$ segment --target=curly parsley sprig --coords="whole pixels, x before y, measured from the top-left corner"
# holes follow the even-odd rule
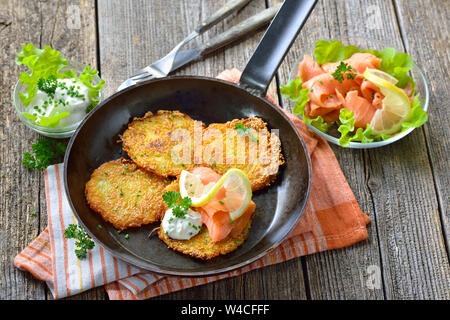
[[[167,205],[167,206],[173,210],[173,215],[179,218],[185,218],[185,216],[192,203],[192,201],[189,197],[185,197],[178,201],[180,197],[180,193],[175,191],[169,191],[167,192],[166,192],[162,195],[163,199]]]
[[[235,129],[237,132],[237,134],[241,136],[248,135],[251,141],[255,142],[259,142],[259,140],[253,136],[253,135],[251,131],[251,127],[248,127],[243,124],[243,123],[240,122],[235,125]]]
[[[85,259],[87,255],[87,250],[90,250],[94,248],[95,244],[87,234],[82,227],[75,224],[70,224],[66,229],[64,234],[67,239],[71,239],[71,238],[75,239],[75,243],[76,247],[75,252],[76,256],[80,259]]]
[[[345,74],[347,79],[355,79],[356,75],[356,73],[351,72],[356,70],[353,67],[346,63],[342,61],[341,62],[337,67],[336,69],[332,74],[333,78],[342,83],[344,79]]]
[[[39,138],[36,143],[32,144],[32,149],[33,155],[29,152],[24,153],[22,162],[24,166],[30,169],[36,169],[41,171],[45,169],[56,161],[58,156],[63,156],[66,150],[66,146],[60,142],[53,143],[51,140],[43,139]]]

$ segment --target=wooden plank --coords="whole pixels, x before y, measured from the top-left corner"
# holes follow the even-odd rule
[[[376,229],[373,222],[368,225],[369,239],[363,242],[347,248],[324,252],[305,257],[309,283],[311,299],[384,299],[383,288],[371,289],[365,284],[368,279],[367,267],[373,265],[380,265],[380,259]],[[319,1],[279,69],[280,83],[288,83],[291,70],[297,60],[301,58],[309,48],[313,48],[316,41],[320,39],[328,39],[332,37],[339,37],[339,35],[333,34],[330,28],[336,32],[337,28],[332,22],[339,12],[341,19],[345,18],[346,12],[341,8],[337,9],[338,3],[334,2]],[[359,150],[345,150],[341,148],[332,146],[334,152],[362,210],[374,220],[374,212],[371,198],[366,183],[367,175],[364,160],[364,153]],[[287,110],[292,110],[293,105],[284,98],[282,103]]]
[[[260,300],[267,299],[281,299],[285,300],[294,299],[305,299],[305,292],[303,274],[300,259],[294,259],[283,263],[266,267],[261,269],[254,270],[243,275],[229,279],[223,279],[207,285],[198,286],[155,298],[159,300],[172,299],[176,300],[191,299],[209,299],[207,300],[250,299]]]
[[[346,249],[327,252],[307,257],[307,266],[310,289],[312,298],[381,298],[394,299],[417,298],[446,298],[449,293],[449,265],[443,242],[436,194],[424,136],[422,130],[416,130],[406,138],[388,147],[366,151],[349,150],[333,146],[333,149],[363,211],[371,217],[372,221],[369,227],[369,240]],[[315,41],[321,39],[337,39],[358,38],[370,45],[370,39],[390,39],[394,47],[403,48],[396,22],[394,7],[390,1],[338,1],[324,0],[319,3],[280,70],[280,79],[284,82],[288,81],[290,69],[295,61],[304,54],[305,48],[311,48]],[[380,268],[383,282],[382,289],[372,290],[367,285],[368,267],[375,266]],[[368,26],[367,21],[376,21],[375,28]],[[373,10],[382,13],[373,20]]]
[[[417,65],[421,67],[432,91],[430,102],[429,122],[424,126],[426,145],[432,168],[444,231],[447,250],[447,254],[450,255],[450,215],[448,211],[448,201],[450,196],[449,163],[450,145],[449,147],[450,135],[449,130],[444,129],[449,121],[449,103],[447,98],[450,91],[450,83],[441,79],[448,79],[450,66],[450,52],[449,48],[450,36],[450,23],[448,17],[450,13],[450,2],[446,1],[395,1],[399,23],[407,51],[412,55]]]
[[[121,82],[134,72],[165,55],[194,28],[199,21],[222,6],[227,1],[175,1],[111,1],[99,0],[98,5],[100,56],[100,66],[103,76],[107,81],[107,94],[112,94]],[[300,261],[297,259],[282,266],[253,271],[237,277],[162,296],[161,299],[204,298],[222,298],[245,299],[262,297],[273,298],[280,297],[302,299],[306,298]],[[208,57],[202,62],[193,63],[175,74],[185,74],[215,76],[224,69],[234,67],[243,69],[263,33],[259,32],[242,43],[230,46]],[[257,0],[213,28],[205,35],[196,40],[199,43],[241,21],[265,8],[265,1]],[[282,291],[274,292],[273,288],[280,288],[280,283],[286,284]],[[297,282],[289,282],[294,278]]]
[[[37,46],[49,45],[60,50],[69,58],[78,60],[96,66],[95,10],[93,2],[88,0],[38,2],[34,1],[9,0],[0,2],[0,62],[0,102],[2,106],[0,134],[0,160],[2,164],[0,190],[2,197],[0,202],[0,270],[2,281],[0,292],[0,299],[42,299],[51,298],[51,294],[44,283],[33,278],[29,273],[20,271],[13,266],[13,258],[45,228],[47,223],[43,174],[39,172],[33,172],[23,167],[21,163],[23,152],[30,150],[39,135],[22,125],[15,111],[10,98],[16,81],[24,68],[15,65],[15,53],[19,51],[22,45],[31,41]],[[37,211],[39,216],[32,216],[31,211]],[[104,298],[101,288],[98,296]]]

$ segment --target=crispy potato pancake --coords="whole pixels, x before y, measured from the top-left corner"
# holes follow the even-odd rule
[[[123,148],[138,166],[162,176],[178,176],[182,170],[190,170],[199,165],[207,165],[220,174],[225,174],[229,168],[238,168],[242,170],[248,175],[253,191],[261,189],[271,184],[276,177],[279,167],[284,161],[281,151],[281,142],[276,134],[269,132],[267,125],[262,119],[255,117],[243,119],[237,119],[224,123],[214,123],[205,128],[204,124],[178,111],[159,110],[156,114],[148,113],[143,117],[134,119],[122,136]],[[201,148],[196,147],[201,144]]]
[[[281,152],[281,143],[278,136],[274,133],[269,132],[267,125],[262,119],[255,117],[249,118],[237,119],[224,123],[218,123],[210,124],[204,132],[203,137],[203,161],[214,170],[218,173],[224,175],[230,168],[237,168],[242,170],[248,175],[253,191],[261,189],[271,184],[276,177],[280,165],[284,163],[283,156]]]
[[[130,158],[140,167],[164,177],[171,176],[178,176],[182,170],[191,170],[194,166],[193,162],[194,148],[193,140],[194,134],[194,125],[201,132],[205,126],[202,122],[194,120],[187,115],[177,111],[158,110],[156,114],[149,112],[145,114],[142,118],[135,118],[128,126],[122,136],[123,149],[127,152]]]
[[[219,242],[212,242],[207,229],[205,227],[199,234],[188,240],[177,240],[169,238],[168,236],[160,226],[158,233],[159,238],[170,248],[178,252],[189,255],[196,258],[207,260],[218,256],[227,254],[235,250],[244,243],[247,238],[248,237],[252,219],[250,219],[246,228],[238,236],[233,238],[229,237]]]
[[[195,236],[188,240],[178,240],[170,238],[163,230],[161,225],[158,230],[158,236],[167,246],[175,251],[197,258],[204,260],[206,260],[229,253],[235,250],[244,243],[248,236],[252,221],[252,217],[248,223],[247,227],[236,237],[230,237],[218,242],[212,242],[206,227]],[[166,187],[165,191],[179,191],[179,185],[178,180],[176,180]],[[164,213],[168,208],[164,203]],[[163,213],[161,220],[163,219],[164,215]]]
[[[112,223],[115,228],[122,230],[131,227],[135,227],[154,222],[159,220],[163,214],[164,210],[164,203],[162,197],[168,182],[165,178],[156,175],[145,171],[141,169],[131,161],[121,158],[120,159],[103,164],[92,173],[91,178],[86,184],[85,191],[87,201],[91,208],[102,216],[104,220]]]

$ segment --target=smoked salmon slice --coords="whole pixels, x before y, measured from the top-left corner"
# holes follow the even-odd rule
[[[353,125],[357,128],[365,128],[367,124],[371,121],[376,110],[372,103],[363,97],[359,96],[357,90],[348,92],[345,98],[344,108],[348,109],[354,113],[355,124]]]
[[[381,60],[374,55],[369,53],[354,53],[351,57],[342,61],[349,65],[355,70],[357,74],[363,74],[367,68],[378,69],[380,65]],[[337,67],[341,62],[334,62],[332,63],[326,63],[322,65],[322,69],[326,72],[331,74],[335,71]]]
[[[382,108],[382,101],[384,97],[376,85],[364,79],[363,74],[367,68],[375,69],[380,67],[381,60],[374,55],[369,53],[356,53],[342,62],[352,67],[353,79],[344,74],[342,82],[338,81],[332,76],[341,62],[324,63],[321,67],[317,63],[311,56],[305,55],[299,66],[298,74],[303,82],[302,87],[310,90],[308,95],[310,100],[305,106],[305,115],[309,118],[313,119],[321,115],[326,122],[333,122],[339,119],[340,109],[345,108],[354,112],[355,122],[355,127],[365,128],[372,118],[376,110]]]
[[[244,213],[244,214],[237,219],[232,223],[229,212],[223,211],[218,211],[211,207],[204,206],[199,209],[202,217],[202,221],[206,226],[210,235],[211,241],[216,242],[226,239],[230,235],[234,237],[238,236],[246,227],[254,212],[256,205],[252,200]]]
[[[197,209],[202,217],[202,221],[207,227],[210,237],[213,242],[217,242],[225,239],[231,234],[232,237],[239,235],[244,229],[247,226],[248,222],[252,216],[256,206],[252,200],[246,210],[240,217],[232,222],[227,208],[222,200],[226,197],[226,190],[223,186],[212,200],[203,206]],[[193,169],[192,173],[199,176],[203,185],[216,182],[222,177],[210,168],[204,167],[198,167]]]
[[[318,75],[325,73],[325,72],[311,56],[307,55],[306,54],[301,62],[300,62],[298,71],[298,75],[302,80],[303,81],[307,81],[312,78]]]
[[[314,118],[318,116],[323,116],[336,110],[342,108],[342,102],[337,95],[337,91],[344,94],[350,91],[359,89],[359,85],[355,80],[347,79],[341,83],[334,79],[332,75],[328,73],[323,73],[303,83],[302,88],[307,88],[311,90],[309,94],[310,100],[309,105],[304,109],[309,111],[305,114],[309,117]]]

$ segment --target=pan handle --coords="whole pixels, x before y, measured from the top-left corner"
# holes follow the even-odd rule
[[[251,93],[260,96],[265,96],[269,85],[275,73],[308,17],[318,0],[285,0],[275,17],[272,21],[252,56],[248,62],[242,74],[239,85]]]

